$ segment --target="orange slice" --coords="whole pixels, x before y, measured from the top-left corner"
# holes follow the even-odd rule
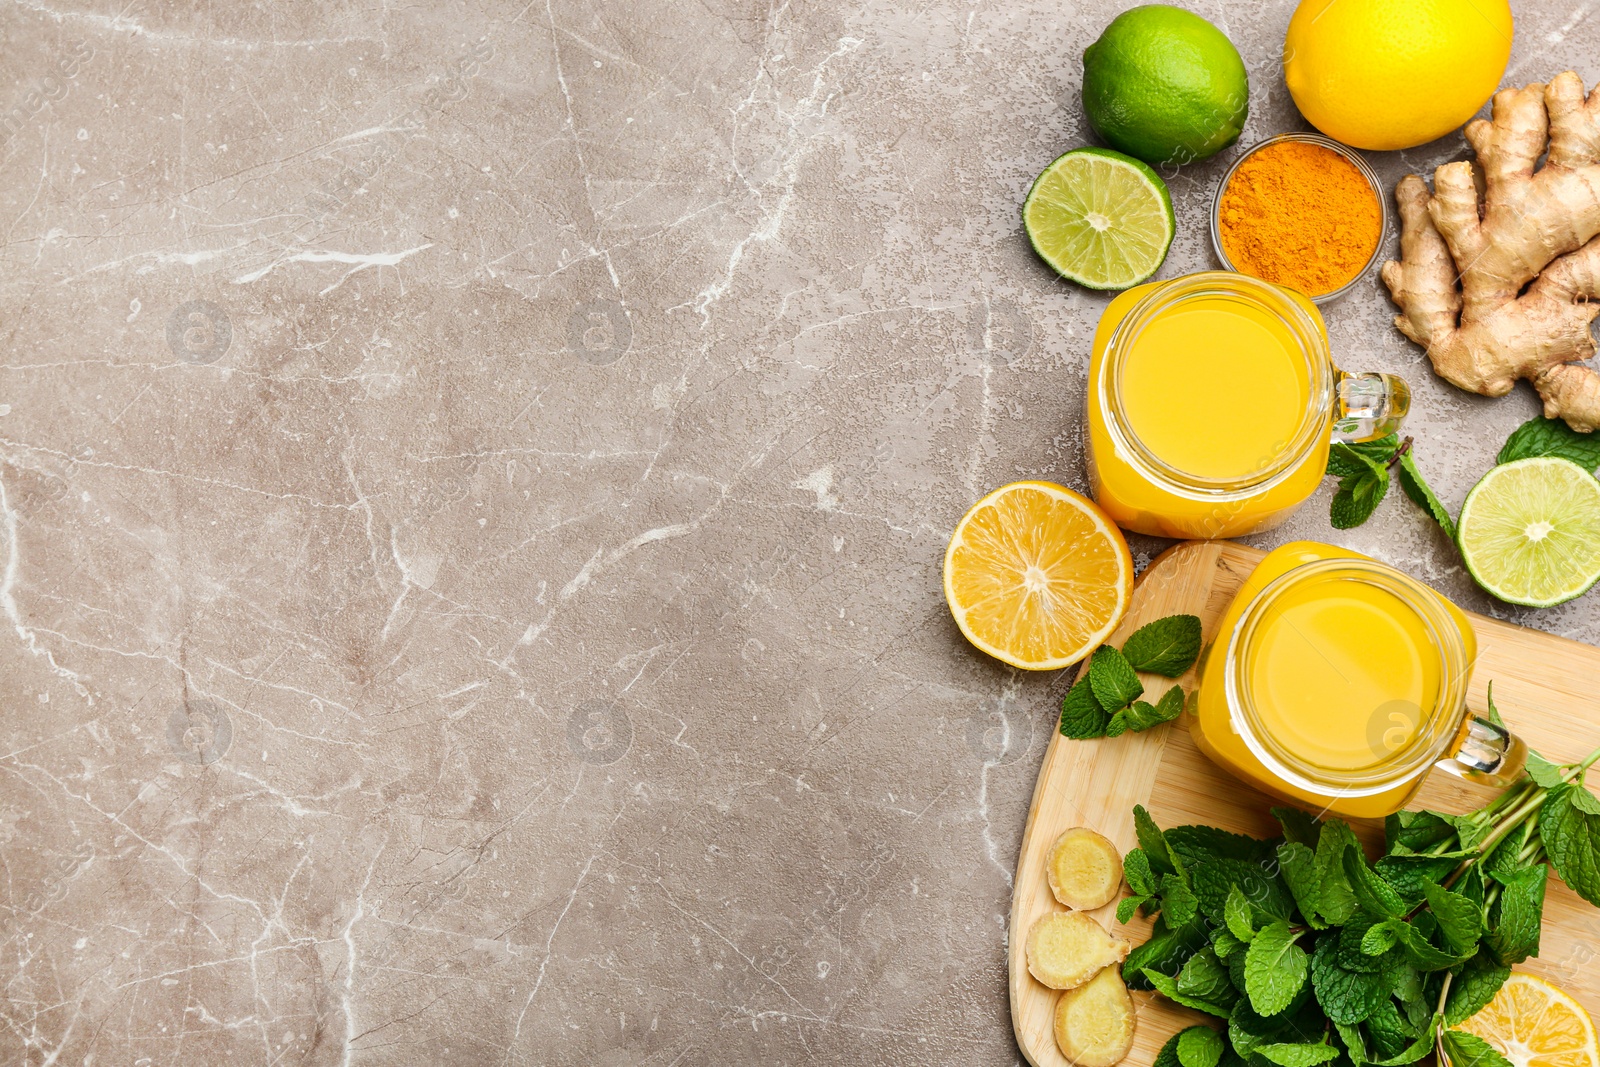
[[[1122,533],[1098,507],[1079,494],[1047,481],[1022,481],[999,488],[978,501],[959,522],[948,546],[944,566],[944,589],[948,605],[963,634],[979,649],[1013,666],[1031,670],[1054,670],[1074,664],[1089,654],[1113,632],[1128,609],[1133,583],[1133,563]]]
[[[1508,1059],[1515,1067],[1600,1067],[1595,1025],[1583,1007],[1562,990],[1532,975],[1514,972],[1487,1006],[1456,1028],[1482,1038]]]

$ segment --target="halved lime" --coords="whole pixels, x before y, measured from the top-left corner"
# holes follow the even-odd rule
[[[1072,150],[1055,159],[1036,179],[1023,205],[1023,223],[1035,251],[1062,276],[1093,289],[1125,289],[1149,279],[1163,263],[1175,233],[1175,220],[1170,196],[1162,180],[1150,167],[1134,158],[1112,150],[1092,147]]]
[[[1551,456],[1539,456],[1502,464],[1491,469],[1466,496],[1458,523],[1458,543],[1468,572],[1487,591],[1505,602],[1536,607],[1552,606],[1576,598],[1600,580],[1600,480],[1575,462]]]

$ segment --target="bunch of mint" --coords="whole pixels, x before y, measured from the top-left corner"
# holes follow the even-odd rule
[[[1201,647],[1201,622],[1194,615],[1173,615],[1152,622],[1133,632],[1120,650],[1105,644],[1098,648],[1063,701],[1060,731],[1069,738],[1081,740],[1120,736],[1123,732],[1137,732],[1179,718],[1185,705],[1182,687],[1174,685],[1154,704],[1139,699],[1145,691],[1135,672],[1141,671],[1175,679],[1193,666]]]
[[[1364,524],[1384,498],[1393,472],[1406,496],[1429,514],[1453,541],[1457,535],[1454,519],[1418,471],[1412,448],[1413,439],[1390,436],[1357,444],[1335,443],[1330,450],[1326,473],[1341,479],[1330,507],[1330,524],[1337,529],[1348,529]],[[1496,458],[1497,465],[1538,456],[1555,456],[1568,459],[1593,473],[1600,464],[1600,433],[1583,434],[1571,429],[1563,420],[1535,417],[1513,431]]]
[[[1224,1020],[1225,1032],[1193,1026],[1166,1042],[1156,1067],[1310,1067],[1339,1060],[1339,1067],[1401,1067],[1439,1050],[1456,1067],[1510,1067],[1498,1051],[1470,1034],[1451,1029],[1488,1004],[1516,964],[1538,953],[1548,863],[1585,900],[1600,906],[1600,802],[1583,786],[1583,771],[1600,757],[1600,750],[1581,763],[1561,767],[1532,756],[1527,776],[1484,808],[1463,817],[1427,811],[1402,812],[1386,820],[1384,856],[1370,863],[1349,824],[1337,819],[1319,820],[1295,808],[1274,808],[1283,836],[1265,841],[1199,825],[1160,830],[1142,806],[1134,809],[1139,845],[1125,857],[1126,878],[1134,894],[1119,905],[1118,920],[1125,923],[1137,909],[1157,914],[1150,938],[1122,964],[1128,987],[1154,989],[1173,1001]]]

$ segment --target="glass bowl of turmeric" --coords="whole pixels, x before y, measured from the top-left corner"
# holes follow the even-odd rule
[[[1358,153],[1327,137],[1309,132],[1292,132],[1266,139],[1241,154],[1219,183],[1212,206],[1211,229],[1214,252],[1224,268],[1298,290],[1320,305],[1336,302],[1368,274],[1381,255],[1390,224],[1389,202],[1378,176]]]

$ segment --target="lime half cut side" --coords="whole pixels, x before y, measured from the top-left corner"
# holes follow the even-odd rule
[[[1149,279],[1163,263],[1176,230],[1170,195],[1160,177],[1147,165],[1122,153],[1100,148],[1082,148],[1065,153],[1052,162],[1035,181],[1023,205],[1023,223],[1035,251],[1062,276],[1090,288],[1106,290],[1125,289]]]
[[[1586,592],[1600,577],[1600,481],[1578,464],[1556,457],[1538,456],[1496,466],[1467,494],[1458,523],[1458,541],[1466,568],[1479,585],[1502,601],[1543,608],[1566,602]]]

